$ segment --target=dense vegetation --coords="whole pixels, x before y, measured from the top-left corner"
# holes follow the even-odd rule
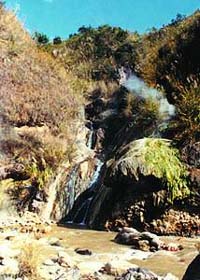
[[[58,58],[64,65],[67,71],[73,71],[79,78],[99,80],[114,80],[118,79],[118,68],[121,66],[128,66],[134,69],[135,57],[135,52],[133,44],[129,38],[129,33],[118,27],[111,27],[107,25],[104,25],[97,28],[88,27],[84,27],[79,28],[78,33],[70,36],[71,37],[55,48],[55,39],[54,41],[54,45],[50,45],[46,46],[47,50],[52,51],[53,55]]]
[[[72,72],[80,78],[87,80],[98,80],[108,82],[116,81],[119,77],[118,69],[122,66],[130,68],[147,83],[151,86],[157,88],[166,93],[169,101],[176,106],[176,115],[172,122],[170,123],[166,132],[167,137],[174,139],[179,146],[199,141],[200,132],[199,91],[199,74],[200,60],[199,51],[200,43],[199,39],[200,25],[200,12],[196,11],[191,17],[186,17],[179,15],[169,25],[165,26],[158,30],[154,28],[148,33],[140,36],[136,33],[130,33],[119,28],[107,26],[101,26],[97,28],[83,27],[79,29],[77,34],[71,35],[69,39],[58,44],[47,44],[44,48],[54,55],[53,56],[63,64],[67,72]],[[127,99],[128,106],[127,111],[135,111],[130,108],[130,103]]]

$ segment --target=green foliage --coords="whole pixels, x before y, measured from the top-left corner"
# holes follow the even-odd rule
[[[198,142],[200,139],[200,101],[199,103],[200,97],[200,87],[196,85],[199,83],[196,80],[195,84],[193,83],[189,88],[181,87],[181,92],[178,99],[177,97],[176,104],[177,110],[176,115],[173,121],[169,124],[168,130],[171,131],[171,136],[173,136],[173,139],[183,146],[190,143]]]
[[[186,18],[185,16],[179,15],[169,25],[165,26],[159,30],[153,29],[147,34],[146,34],[138,41],[136,50],[137,56],[137,71],[148,84],[154,87],[160,87],[167,93],[167,97],[170,102],[176,106],[176,115],[166,131],[167,137],[171,139],[175,138],[177,144],[182,145],[200,140],[199,113],[199,85],[200,57],[199,47],[200,49],[200,12],[196,11],[192,16]]]
[[[124,66],[128,65],[132,67],[134,66],[135,53],[134,48],[134,43],[129,38],[129,33],[118,27],[111,27],[107,25],[104,25],[97,28],[87,27],[84,26],[79,28],[78,33],[70,36],[68,40],[64,41],[59,48],[56,49],[60,61],[64,64],[66,69],[72,71],[80,78],[86,79],[103,80],[116,80],[118,77],[118,67],[123,65]],[[55,52],[55,46],[52,45],[47,46],[47,50],[51,52]]]
[[[35,32],[33,36],[33,38],[37,43],[38,44],[42,44],[43,45],[48,43],[49,41],[49,39],[46,34],[41,33],[37,32]]]
[[[58,36],[53,39],[53,44],[57,45],[55,44],[61,44],[62,42],[62,41],[61,37]]]
[[[171,20],[171,25],[175,25],[183,21],[186,17],[186,16],[179,13],[176,15],[176,18]]]
[[[33,162],[30,166],[27,167],[27,172],[29,173],[30,177],[33,182],[37,182],[37,185],[39,189],[45,188],[43,187],[48,183],[50,179],[53,174],[53,170],[49,167],[44,168],[44,170],[40,170],[37,162]]]
[[[144,79],[150,84],[155,86],[158,84],[164,87],[168,94],[169,98],[173,99],[175,93],[177,96],[180,92],[174,81],[184,84],[187,84],[187,78],[191,76],[195,77],[199,73],[200,57],[199,53],[200,41],[200,12],[198,11],[191,16],[187,18],[181,15],[177,15],[177,17],[172,23],[167,26],[165,26],[159,30],[154,29],[149,33],[144,35],[139,42],[136,49],[137,55],[137,70]]]
[[[181,162],[179,158],[178,150],[174,149],[175,148],[170,147],[170,142],[165,140],[153,139],[147,139],[145,144],[146,148],[145,159],[146,163],[152,174],[163,181],[163,183],[167,185],[169,193],[169,198],[172,203],[174,199],[178,199],[183,198],[189,194],[189,190],[187,184],[187,173],[186,168]]]
[[[188,179],[188,173],[185,165],[180,161],[178,150],[174,148],[170,145],[170,141],[166,139],[150,138],[143,138],[131,142],[131,143],[119,150],[114,159],[110,161],[111,170],[111,174],[115,174],[120,171],[123,175],[128,177],[134,180],[139,181],[141,176],[144,177],[153,176],[157,178],[161,181],[162,185],[165,186],[168,191],[168,199],[172,204],[175,199],[181,199],[189,195],[190,191],[189,190],[187,179]]]

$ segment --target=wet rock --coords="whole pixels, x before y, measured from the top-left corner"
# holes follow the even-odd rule
[[[140,232],[134,229],[128,228],[126,227],[120,231],[115,238],[115,242],[122,244],[131,245],[133,245],[133,248],[138,249],[145,251],[153,251],[161,249],[164,245],[164,243],[160,240],[158,236],[152,233],[148,232]]]
[[[186,271],[182,279],[183,280],[199,280],[200,278],[200,254],[198,254],[195,259],[191,262]]]
[[[123,227],[125,228],[120,229],[119,233],[116,236],[114,240],[116,242],[121,244],[132,245],[137,245],[139,240],[140,234],[140,232],[133,228]]]
[[[138,247],[137,245],[136,249],[139,249],[143,251],[149,251],[150,249],[150,244],[148,240],[139,240],[138,243]]]
[[[77,254],[86,255],[92,255],[92,253],[89,249],[83,248],[76,248],[75,251]]]
[[[139,240],[139,237],[126,232],[122,232],[118,233],[114,240],[116,242],[120,244],[131,245],[137,245]]]

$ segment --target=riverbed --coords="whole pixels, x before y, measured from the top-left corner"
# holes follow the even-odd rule
[[[183,246],[183,250],[175,252],[161,250],[154,253],[144,252],[131,249],[131,246],[122,245],[118,244],[113,241],[116,234],[115,232],[96,231],[92,230],[60,226],[54,226],[48,236],[60,238],[62,245],[70,255],[80,263],[83,262],[85,266],[85,272],[90,272],[91,264],[97,262],[108,262],[112,260],[121,260],[125,265],[125,262],[130,263],[130,267],[134,264],[138,265],[141,267],[149,269],[158,274],[162,275],[170,272],[181,279],[188,265],[197,254],[197,251],[195,245],[199,239],[197,238],[175,237],[161,237],[162,240],[167,243],[175,243]],[[83,256],[79,255],[73,251],[77,248],[86,248],[92,252],[92,256]],[[87,266],[87,261],[88,263],[88,269]]]

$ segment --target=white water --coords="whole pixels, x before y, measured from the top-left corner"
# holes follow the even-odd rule
[[[143,80],[139,78],[128,70],[127,72],[122,68],[119,73],[120,73],[121,78],[120,79],[120,84],[127,88],[129,90],[135,95],[144,99],[150,99],[157,104],[158,104],[159,108],[159,113],[162,120],[165,121],[169,120],[171,117],[175,115],[175,106],[169,103],[167,99],[163,94],[163,93],[153,88],[148,87]]]
[[[92,149],[93,141],[94,130],[92,126],[91,127],[91,128],[88,133],[89,134],[87,142],[87,147],[90,149]]]
[[[85,225],[86,223],[87,216],[90,208],[91,203],[93,199],[94,195],[95,194],[91,193],[91,196],[84,201],[83,202],[80,206],[76,213],[75,214],[73,218],[73,220],[66,222],[69,223],[76,223],[76,220],[81,213],[82,210],[85,209],[84,212],[84,214],[82,220],[79,224],[80,225]],[[98,159],[97,161],[96,170],[95,170],[89,185],[87,189],[91,189],[92,191],[93,187],[95,187],[97,182],[98,182],[100,174],[101,174],[101,169],[103,165],[103,162]]]
[[[90,183],[88,187],[88,188],[92,188],[97,181],[98,181],[101,169],[104,163],[98,159],[97,164],[96,170],[95,171],[93,175]]]

